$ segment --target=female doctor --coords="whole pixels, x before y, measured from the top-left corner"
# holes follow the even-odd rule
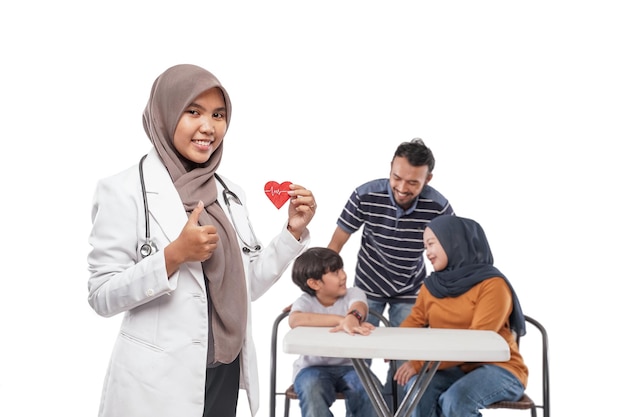
[[[258,242],[248,221],[244,191],[216,174],[224,149],[223,140],[231,118],[231,104],[228,94],[214,75],[195,65],[178,65],[168,69],[155,80],[143,117],[144,128],[154,147],[140,163],[118,174],[98,182],[92,209],[92,230],[90,236],[88,302],[97,313],[106,317],[124,313],[120,331],[113,349],[101,397],[99,416],[157,417],[162,416],[235,417],[239,387],[246,389],[252,416],[258,411],[259,397],[257,365],[251,330],[251,302],[266,292],[310,241],[307,227],[315,212],[316,203],[311,191],[297,185],[291,186],[288,220],[278,235],[265,248]]]

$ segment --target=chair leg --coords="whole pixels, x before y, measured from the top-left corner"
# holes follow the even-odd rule
[[[536,407],[533,406],[531,409],[531,416],[533,417],[537,417],[537,412]]]
[[[285,395],[284,413],[284,417],[289,417],[290,405],[290,399],[286,396]],[[534,417],[536,417],[535,415]]]

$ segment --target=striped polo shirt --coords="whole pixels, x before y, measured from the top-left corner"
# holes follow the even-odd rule
[[[389,302],[414,302],[426,274],[424,259],[423,231],[431,219],[443,214],[454,214],[453,210],[446,198],[432,187],[426,185],[412,206],[405,210],[396,204],[392,192],[389,179],[377,179],[359,186],[352,194],[345,206],[337,222],[338,227],[351,234],[363,227],[361,244],[358,256],[355,274],[355,285],[364,290],[369,298]]]

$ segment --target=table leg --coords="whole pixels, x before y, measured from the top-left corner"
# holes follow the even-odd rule
[[[379,417],[409,417],[412,412],[417,405],[427,387],[432,379],[440,364],[440,361],[425,361],[421,370],[410,388],[404,397],[396,413],[392,414],[384,400],[380,387],[376,384],[369,368],[363,359],[354,359],[353,357],[352,361],[356,371],[360,378],[368,395],[372,401],[372,403]]]
[[[408,417],[417,405],[427,387],[432,379],[440,364],[440,361],[425,361],[423,366],[417,377],[402,401],[396,413],[395,417]]]
[[[361,380],[368,395],[372,402],[372,404],[379,417],[393,417],[384,399],[380,387],[375,382],[374,378],[371,373],[371,371],[363,359],[354,359],[353,357],[352,361],[356,371]]]

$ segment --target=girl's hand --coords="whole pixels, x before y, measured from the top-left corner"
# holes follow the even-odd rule
[[[407,361],[402,364],[397,370],[394,376],[394,380],[395,380],[401,385],[406,385],[410,379],[412,377],[418,373],[411,362]]]

